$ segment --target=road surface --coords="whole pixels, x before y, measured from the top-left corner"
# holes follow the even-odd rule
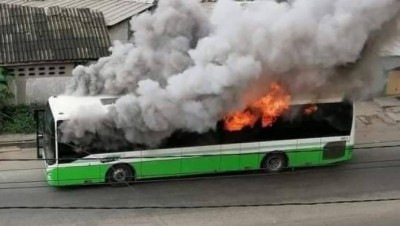
[[[31,206],[75,207],[124,207],[175,206],[253,205],[276,203],[301,203],[370,199],[400,198],[400,147],[363,149],[354,151],[354,157],[351,162],[338,166],[290,171],[274,175],[268,175],[257,173],[216,176],[212,177],[139,183],[128,187],[92,186],[88,187],[60,188],[48,187],[44,181],[42,164],[38,162],[0,163],[0,207]],[[66,210],[42,209],[0,209],[0,225],[167,225],[338,225],[398,225],[399,219],[400,201],[385,201],[381,202],[330,204],[310,206],[239,207],[212,209],[181,209],[83,210],[70,209]],[[0,158],[21,157],[34,157],[34,151],[25,150],[15,153],[1,153]],[[37,168],[32,170],[14,170],[22,168]]]

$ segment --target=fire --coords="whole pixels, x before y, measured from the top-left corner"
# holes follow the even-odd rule
[[[314,104],[313,104],[309,106],[304,109],[304,113],[305,115],[309,115],[317,111],[318,109],[318,107]]]
[[[228,115],[224,117],[224,125],[226,130],[231,131],[238,131],[247,126],[254,126],[257,120],[261,118],[263,128],[264,127],[271,126],[277,119],[282,114],[289,109],[291,98],[287,91],[281,86],[275,82],[271,84],[268,94],[255,102],[251,104],[242,112],[235,112]]]
[[[240,130],[244,127],[250,125],[254,125],[256,122],[258,118],[258,116],[257,115],[252,113],[248,110],[243,111],[245,112],[235,112],[225,117],[225,129],[226,129],[230,131],[236,131]]]

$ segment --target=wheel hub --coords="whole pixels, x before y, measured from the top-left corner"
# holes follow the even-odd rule
[[[275,170],[280,168],[282,163],[281,162],[279,158],[271,158],[268,163],[268,165],[271,170]]]
[[[126,181],[127,176],[127,172],[123,169],[119,168],[115,170],[113,174],[113,179],[117,182],[122,182]]]

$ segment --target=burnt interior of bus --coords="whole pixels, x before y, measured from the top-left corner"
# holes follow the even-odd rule
[[[255,142],[281,140],[300,139],[324,137],[343,136],[349,135],[351,131],[352,121],[352,105],[340,103],[332,104],[317,104],[318,111],[308,115],[301,113],[307,105],[294,105],[284,114],[275,121],[272,126],[262,127],[261,120],[258,120],[256,124],[252,127],[246,127],[239,131],[229,131],[225,130],[223,121],[218,122],[215,130],[211,130],[205,133],[200,134],[198,133],[178,131],[173,134],[161,144],[161,148],[187,147],[194,146],[211,145]]]
[[[222,120],[217,123],[215,129],[204,133],[200,133],[183,131],[176,131],[169,137],[163,140],[156,148],[160,149],[171,148],[177,148],[199,146],[216,145],[270,141],[297,139],[315,138],[322,137],[347,136],[351,133],[353,117],[353,104],[344,101],[336,103],[324,103],[316,104],[317,110],[310,114],[305,114],[301,113],[310,105],[292,105],[288,111],[277,119],[271,126],[263,127],[260,120],[252,127],[246,127],[239,131],[228,131],[224,129],[224,124]],[[152,149],[156,149],[153,147],[146,147],[145,145],[135,144],[124,145],[112,150],[96,147],[91,147],[84,151],[77,152],[72,144],[67,144],[59,143],[59,163],[63,163],[72,162],[74,158],[81,158],[90,154],[130,151]]]

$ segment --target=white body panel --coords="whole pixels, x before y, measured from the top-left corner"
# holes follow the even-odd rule
[[[230,144],[178,148],[164,149],[141,150],[128,152],[93,154],[85,157],[72,163],[64,164],[56,164],[52,167],[67,167],[92,164],[92,165],[101,164],[100,159],[112,156],[120,157],[114,162],[125,162],[129,163],[141,161],[146,161],[165,160],[186,157],[204,155],[218,155],[239,154],[266,153],[274,151],[284,151],[289,150],[293,151],[305,149],[314,149],[323,147],[327,142],[341,141],[346,140],[346,145],[354,145],[355,116],[353,111],[353,117],[352,128],[350,136],[345,136],[318,138],[300,139],[272,141]],[[99,96],[85,97],[63,96],[49,98],[49,104],[54,116],[55,123],[60,120],[68,120],[71,114],[80,109],[80,107],[94,105],[97,109],[102,108],[105,115],[106,114],[108,105],[102,105],[101,99],[117,98],[114,96]],[[337,102],[339,99],[330,99],[324,102]],[[58,158],[58,151],[56,151],[56,158]],[[86,159],[96,159],[94,160],[84,160]],[[105,163],[110,165],[110,162]],[[299,104],[301,101],[297,101]]]

